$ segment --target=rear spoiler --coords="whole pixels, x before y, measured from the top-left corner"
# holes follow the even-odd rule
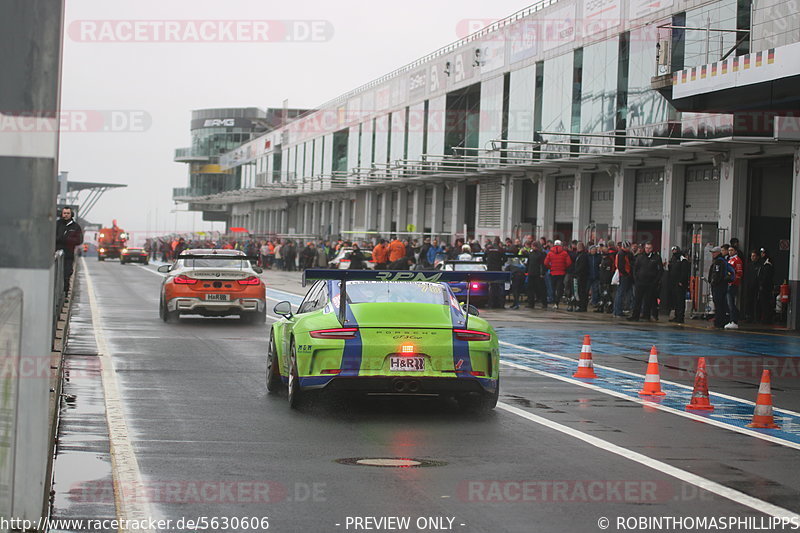
[[[222,260],[223,259],[229,260],[234,259],[256,261],[260,258],[257,256],[236,255],[232,254],[216,254],[210,253],[207,255],[202,255],[182,254],[175,257],[175,260],[195,259],[209,259],[214,260],[218,259]]]
[[[510,281],[511,274],[507,272],[467,271],[395,271],[383,270],[377,271],[367,270],[309,269],[304,271],[303,278],[304,287],[307,281],[325,280],[352,281],[379,281],[434,282],[469,282],[473,281],[494,282],[505,282]]]
[[[340,309],[339,318],[341,325],[346,323],[346,309],[347,301],[346,285],[347,281],[439,282],[467,282],[467,306],[469,304],[471,281],[498,282],[505,282],[510,281],[512,275],[508,272],[467,271],[389,271],[322,269],[306,269],[303,274],[303,287],[308,281],[325,280],[334,280],[341,281],[340,294]],[[465,328],[470,314],[466,313],[467,321],[465,321]]]

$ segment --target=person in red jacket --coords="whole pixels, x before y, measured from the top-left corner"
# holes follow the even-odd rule
[[[556,240],[545,258],[544,263],[545,267],[549,269],[554,291],[554,302],[553,309],[558,309],[558,305],[562,297],[564,289],[564,277],[568,268],[572,265],[572,260],[566,250],[563,249],[561,240]]]
[[[727,295],[727,301],[730,318],[730,322],[723,327],[726,329],[738,329],[739,311],[736,302],[739,290],[742,283],[743,275],[743,263],[738,254],[738,250],[733,246],[725,245],[722,250],[728,252],[727,262],[733,267],[735,274],[733,281],[729,283]]]

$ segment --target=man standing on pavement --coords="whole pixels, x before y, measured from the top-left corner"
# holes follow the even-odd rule
[[[669,297],[671,305],[675,313],[674,317],[669,322],[684,323],[685,317],[685,308],[686,292],[689,286],[690,266],[688,259],[682,253],[681,249],[677,246],[673,246],[668,268],[668,273]]]
[[[388,246],[388,262],[391,263],[395,262],[405,257],[406,257],[406,246],[395,236]]]
[[[757,320],[767,323],[772,323],[775,304],[773,293],[774,273],[774,266],[765,248],[760,248],[759,252],[761,257],[757,280],[758,284],[758,293]]]
[[[528,307],[534,309],[538,298],[543,310],[547,308],[547,303],[544,279],[545,271],[544,261],[545,255],[541,249],[541,245],[539,241],[532,241],[531,248],[527,255],[527,264],[528,280],[527,278]]]
[[[727,307],[728,273],[728,266],[727,262],[722,256],[722,249],[718,246],[711,248],[712,261],[709,268],[708,279],[711,288],[712,296],[715,307],[714,327],[718,329],[723,329],[726,323]]]
[[[618,284],[615,295],[614,301],[613,316],[617,318],[622,318],[625,305],[629,298],[633,282],[633,267],[632,263],[633,257],[630,251],[631,245],[630,241],[622,241],[616,254],[615,259],[615,269],[618,273]]]
[[[733,267],[735,275],[734,280],[729,283],[727,297],[727,304],[730,317],[730,322],[725,325],[725,329],[738,329],[739,311],[736,303],[739,291],[743,278],[743,263],[739,255],[739,251],[732,244],[728,249],[728,253],[727,262]]]
[[[68,293],[70,288],[69,284],[74,267],[75,247],[83,243],[83,233],[82,229],[74,219],[73,212],[70,207],[64,207],[61,211],[61,218],[57,221],[56,234],[56,250],[63,250],[64,258],[63,271],[64,277],[64,294]]]
[[[578,312],[586,312],[588,305],[588,294],[589,262],[589,256],[585,250],[585,246],[583,242],[576,243],[576,250],[573,270],[573,274],[577,283],[577,298],[578,304],[575,310]]]
[[[544,263],[545,267],[549,268],[554,290],[554,302],[553,309],[557,310],[564,291],[564,278],[569,268],[572,264],[572,260],[567,251],[563,249],[561,240],[556,240],[545,258]]]
[[[663,268],[661,256],[653,250],[653,243],[648,241],[644,246],[644,250],[637,256],[634,267],[635,301],[629,321],[639,321],[641,311],[647,321],[653,318],[652,314],[656,301],[658,284],[662,276]]]
[[[486,245],[484,260],[487,266],[487,270],[493,272],[501,272],[506,259],[505,252],[498,241]],[[504,308],[505,292],[505,286],[504,282],[493,282],[489,284],[489,308]]]

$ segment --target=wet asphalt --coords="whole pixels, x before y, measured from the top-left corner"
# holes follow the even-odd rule
[[[183,317],[177,325],[161,322],[157,310],[161,278],[154,268],[90,260],[86,262],[104,324],[103,334],[113,358],[130,437],[153,518],[220,518],[228,524],[207,530],[245,531],[240,519],[269,523],[269,531],[461,531],[465,532],[600,531],[597,521],[606,516],[615,532],[617,517],[664,516],[764,517],[764,514],[501,409],[485,415],[464,414],[450,399],[349,399],[325,397],[300,411],[290,411],[285,397],[265,394],[267,325],[242,325],[236,318],[214,319]],[[794,512],[800,512],[800,451],[701,423],[530,372],[503,367],[501,402],[690,472]],[[63,405],[55,472],[53,517],[115,517],[111,459],[91,312],[86,291],[86,272],[80,272],[65,363],[71,374],[64,391],[76,397]],[[716,349],[723,337],[686,336],[685,330],[630,327],[628,344],[604,327],[564,316],[506,320],[500,312],[488,313],[501,337],[519,344],[532,338],[548,339],[546,348],[577,357],[584,330],[592,330],[603,364],[641,374],[650,338],[700,347],[664,355],[675,358],[672,380],[691,384],[690,359],[693,355],[728,355]],[[754,401],[758,380],[749,374],[721,376],[715,381],[720,391]],[[427,467],[393,468],[353,465],[343,460],[362,458],[410,458],[431,463]],[[797,378],[783,377],[779,384],[787,408],[797,409]],[[409,528],[392,529],[363,521],[367,517],[410,517]],[[558,344],[566,333],[578,339],[574,350]],[[275,286],[297,292],[296,285],[276,278]]]

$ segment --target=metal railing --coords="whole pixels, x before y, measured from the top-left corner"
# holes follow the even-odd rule
[[[54,286],[52,316],[52,323],[51,342],[54,342],[57,331],[57,325],[60,315],[61,310],[65,301],[64,282],[64,252],[61,250],[56,250],[54,254]]]

